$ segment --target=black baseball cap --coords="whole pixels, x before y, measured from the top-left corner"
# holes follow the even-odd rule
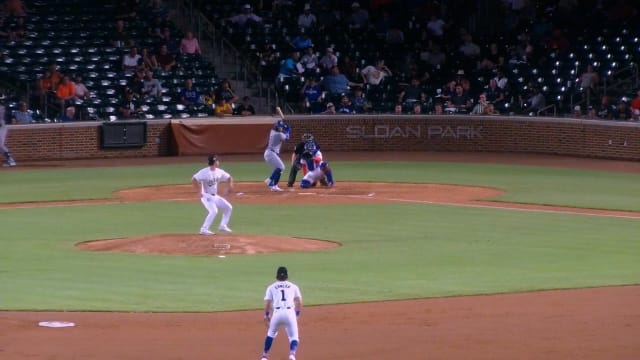
[[[280,266],[277,270],[277,278],[281,278],[286,277],[284,278],[288,277],[288,271],[286,267],[282,266]]]

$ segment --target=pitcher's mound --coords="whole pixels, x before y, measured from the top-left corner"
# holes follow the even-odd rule
[[[251,254],[325,250],[341,246],[335,242],[302,238],[259,235],[233,234],[220,234],[205,236],[197,234],[161,234],[141,237],[121,238],[83,242],[76,245],[79,249],[90,251],[101,251],[146,254],[181,255],[202,255],[206,256],[236,254]]]

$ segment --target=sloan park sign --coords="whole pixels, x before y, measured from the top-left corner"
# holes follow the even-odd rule
[[[441,138],[464,139],[478,139],[482,138],[482,126],[445,126],[433,125],[429,126],[419,125],[409,126],[381,125],[366,126],[356,125],[351,125],[346,128],[346,137],[350,139],[364,138],[362,139],[373,138],[385,139],[394,138],[425,138],[430,139]]]

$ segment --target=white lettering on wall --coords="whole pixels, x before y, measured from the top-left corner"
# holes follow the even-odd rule
[[[364,139],[373,138],[385,139],[392,138],[420,138],[424,136],[421,125],[413,126],[404,126],[376,125],[372,127],[368,126],[353,125],[346,128],[346,137],[351,139],[364,138]],[[448,138],[459,140],[465,140],[478,139],[482,138],[482,127],[466,126],[428,126],[424,135],[427,139]]]

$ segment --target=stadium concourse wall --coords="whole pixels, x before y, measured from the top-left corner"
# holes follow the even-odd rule
[[[305,132],[313,133],[324,149],[341,152],[374,150],[379,151],[428,151],[501,152],[551,154],[597,158],[640,161],[640,123],[589,120],[562,118],[546,118],[487,116],[335,115],[289,115],[286,120],[292,127],[292,142],[297,142]],[[225,154],[259,154],[264,151],[268,132],[276,118],[269,115],[239,118],[214,118],[146,120],[146,138],[140,146],[128,147],[104,147],[101,139],[102,127],[111,123],[92,122],[10,125],[7,144],[17,161],[106,158],[120,158],[194,155],[214,152]],[[124,124],[128,121],[117,121]]]

